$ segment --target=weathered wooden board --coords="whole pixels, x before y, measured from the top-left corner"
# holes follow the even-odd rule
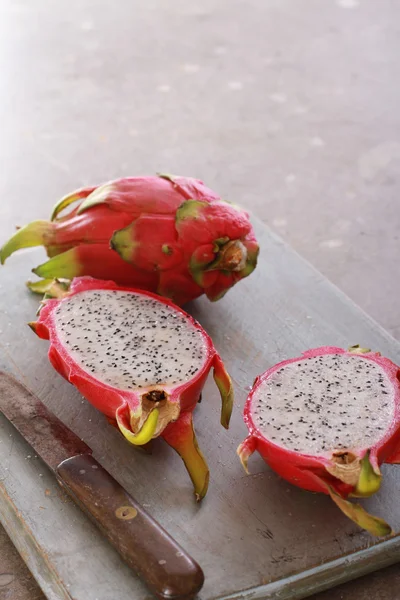
[[[327,497],[311,494],[290,486],[271,472],[258,456],[250,461],[251,475],[245,476],[234,451],[247,432],[240,415],[248,389],[256,375],[275,362],[314,346],[329,344],[344,346],[357,343],[374,348],[400,363],[400,346],[347,298],[257,221],[256,225],[262,248],[259,269],[213,306],[204,298],[190,305],[190,310],[211,334],[232,375],[236,390],[236,405],[230,430],[225,432],[219,424],[219,397],[211,379],[207,384],[202,404],[196,409],[195,422],[198,438],[211,467],[211,482],[208,495],[201,505],[194,504],[191,484],[178,456],[160,441],[151,457],[130,447],[76,391],[53,371],[46,359],[47,343],[37,339],[24,323],[33,318],[38,302],[22,288],[30,267],[42,258],[39,250],[11,258],[0,272],[0,308],[1,352],[0,367],[12,372],[93,448],[96,458],[153,514],[201,564],[207,577],[200,599],[230,598],[253,599],[269,598],[296,599],[400,560],[400,539],[396,534],[386,541],[375,540],[342,516]],[[102,600],[130,598],[145,600],[149,595],[86,518],[60,493],[51,475],[7,423],[0,421],[0,518],[49,599]],[[400,468],[384,467],[384,484],[378,496],[365,502],[367,509],[387,519],[397,533],[400,528]]]

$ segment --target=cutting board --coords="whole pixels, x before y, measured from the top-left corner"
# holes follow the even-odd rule
[[[369,511],[385,518],[397,533],[384,540],[375,539],[344,517],[327,497],[306,492],[289,485],[270,470],[257,455],[250,460],[251,476],[245,476],[235,450],[247,433],[240,414],[254,377],[276,362],[315,346],[336,345],[345,347],[357,343],[378,350],[400,364],[400,345],[339,291],[264,226],[254,220],[262,250],[258,269],[215,305],[202,298],[187,307],[211,335],[232,376],[237,396],[231,427],[227,432],[219,424],[219,398],[215,386],[210,378],[194,417],[198,440],[210,465],[211,479],[208,495],[200,505],[194,502],[191,483],[179,457],[160,440],[155,443],[152,456],[131,447],[68,383],[53,371],[46,358],[47,343],[37,339],[25,323],[34,318],[38,301],[23,288],[30,268],[44,258],[40,250],[29,251],[11,258],[0,272],[0,367],[16,376],[93,449],[95,456],[201,564],[207,579],[198,599],[298,599],[400,560],[400,502],[400,467],[383,467],[383,487],[376,496],[362,503]],[[149,593],[123,563],[86,517],[66,498],[47,469],[5,420],[0,418],[0,519],[49,600],[149,600]]]

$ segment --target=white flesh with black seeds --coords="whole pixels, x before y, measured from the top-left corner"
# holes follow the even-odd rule
[[[56,330],[60,341],[73,359],[81,368],[100,381],[115,388],[127,390],[163,385],[171,387],[192,380],[206,362],[207,346],[203,334],[183,315],[172,308],[152,298],[129,292],[109,290],[89,290],[77,294],[63,300],[55,311]]]
[[[327,354],[290,363],[276,371],[258,387],[254,394],[252,404],[252,418],[260,433],[273,442],[290,450],[309,455],[329,455],[336,450],[354,450],[370,448],[380,440],[391,425],[394,412],[394,389],[383,368],[367,358],[338,354]]]

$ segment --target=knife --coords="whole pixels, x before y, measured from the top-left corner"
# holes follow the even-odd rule
[[[125,561],[138,575],[158,598],[169,600],[191,600],[201,588],[204,581],[203,571],[193,558],[162,528],[92,456],[92,450],[54,415],[30,391],[8,374],[0,371],[0,410],[54,473],[59,483],[79,507],[86,512]]]

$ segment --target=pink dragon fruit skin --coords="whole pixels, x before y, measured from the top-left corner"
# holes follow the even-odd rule
[[[143,445],[160,436],[180,455],[192,480],[197,500],[201,500],[207,492],[209,475],[207,463],[198,445],[194,431],[192,414],[199,400],[208,375],[211,369],[221,397],[221,425],[228,429],[233,405],[233,386],[225,367],[209,336],[195,320],[169,300],[148,292],[89,277],[73,279],[69,290],[61,293],[58,298],[45,301],[37,321],[28,324],[38,337],[50,341],[48,356],[53,367],[85,396],[132,445]],[[181,360],[183,343],[189,345],[183,351],[190,366],[189,372],[181,365],[173,366]],[[175,348],[170,356],[165,355],[178,341],[182,345]],[[162,339],[163,324],[167,331],[168,340]],[[132,381],[134,372],[141,381]],[[174,382],[169,376],[174,369]],[[145,307],[151,305],[144,314]],[[75,332],[77,337],[71,342]]]
[[[237,452],[246,471],[249,457],[257,450],[270,467],[290,483],[304,489],[329,495],[346,516],[374,535],[385,536],[392,531],[385,521],[369,514],[359,504],[348,501],[347,497],[369,497],[379,490],[381,483],[380,464],[400,464],[400,367],[381,355],[356,345],[346,350],[335,347],[325,347],[308,350],[299,357],[277,363],[256,379],[244,407],[244,419],[250,434],[240,445]],[[285,405],[285,425],[275,412],[282,410],[281,395],[289,398]],[[378,410],[371,406],[374,393],[387,408]],[[357,404],[357,395],[369,394],[366,406]],[[290,387],[284,373],[292,373],[294,387]],[[342,435],[347,430],[348,439]],[[329,380],[325,394],[324,387]],[[346,438],[351,445],[346,446]],[[324,450],[321,441],[327,446]]]
[[[130,285],[171,298],[176,304],[181,305],[205,293],[210,300],[220,299],[229,288],[253,271],[257,264],[258,245],[247,213],[222,199],[197,179],[162,175],[155,177],[130,177],[79,190],[63,198],[55,207],[50,221],[36,221],[19,230],[0,250],[1,264],[14,252],[23,247],[45,245],[50,260],[33,270],[38,276],[46,278],[42,288],[36,284],[38,291],[45,289],[47,282],[55,278],[66,279],[87,275],[103,279],[111,279],[122,285]],[[66,215],[63,211],[74,203],[78,203]]]

